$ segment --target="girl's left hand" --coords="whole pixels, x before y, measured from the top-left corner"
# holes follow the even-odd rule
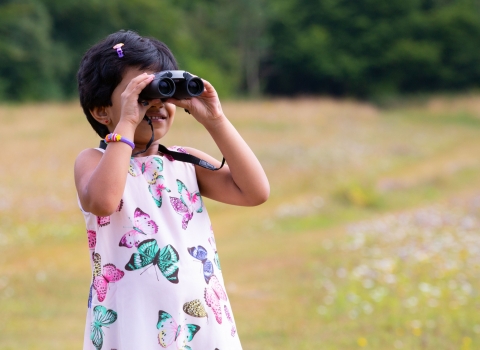
[[[268,180],[264,171],[256,156],[245,141],[224,114],[216,91],[210,83],[203,79],[205,90],[200,96],[182,100],[169,99],[167,101],[181,108],[187,109],[197,121],[201,123],[210,134],[228,164],[218,171],[213,172],[209,170],[196,166],[196,172],[200,193],[205,197],[225,203],[246,206],[251,206],[263,203],[268,197],[270,190]],[[186,149],[189,153],[207,161],[218,167],[220,163],[203,152],[193,149]]]
[[[200,96],[179,100],[171,98],[166,101],[175,105],[178,107],[188,110],[191,115],[195,117],[196,120],[205,126],[218,121],[225,117],[217,92],[211,84],[207,81],[202,79],[205,87],[204,91]]]

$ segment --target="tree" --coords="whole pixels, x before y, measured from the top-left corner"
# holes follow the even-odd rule
[[[0,41],[0,100],[41,100],[51,98],[58,98],[63,95],[56,82],[55,76],[57,72],[65,69],[65,65],[53,59],[58,55],[58,50],[50,38],[51,18],[43,5],[33,0],[4,1],[0,7],[0,36],[9,39]]]

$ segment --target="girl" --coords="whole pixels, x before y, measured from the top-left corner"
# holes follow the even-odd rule
[[[81,104],[89,122],[100,137],[107,139],[108,147],[84,150],[77,158],[74,171],[79,203],[85,218],[93,273],[89,299],[85,332],[84,349],[167,349],[228,350],[241,349],[228,297],[226,293],[210,221],[202,201],[203,196],[228,204],[251,206],[263,203],[269,195],[268,180],[257,158],[223,113],[216,91],[209,82],[204,81],[205,90],[200,96],[186,100],[160,99],[138,102],[140,92],[152,81],[154,72],[178,69],[171,51],[158,40],[142,37],[132,31],[120,31],[109,36],[88,50],[81,62],[77,77]],[[176,107],[188,110],[194,118],[206,128],[229,163],[215,171],[173,159],[167,150],[159,151],[160,140],[168,131],[173,123]],[[198,157],[219,168],[219,161],[196,149],[175,147],[170,149]]]

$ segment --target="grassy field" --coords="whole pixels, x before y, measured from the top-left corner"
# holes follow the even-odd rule
[[[226,113],[258,155],[268,174],[272,190],[270,200],[259,208],[239,208],[206,201],[215,229],[223,272],[244,350],[293,349],[480,349],[480,96],[452,98],[443,97],[382,108],[357,102],[326,99],[279,100],[223,103]],[[48,105],[0,106],[2,152],[0,178],[0,349],[80,349],[82,343],[90,275],[87,240],[82,216],[77,207],[72,171],[75,157],[82,149],[98,145],[98,140],[76,104]],[[221,157],[208,135],[189,115],[179,111],[165,145],[189,145]]]

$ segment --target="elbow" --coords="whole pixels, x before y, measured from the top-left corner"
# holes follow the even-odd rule
[[[265,186],[257,192],[256,192],[255,196],[252,196],[252,197],[249,204],[251,206],[256,206],[260,205],[264,203],[268,200],[270,193],[270,188],[267,184],[267,186]]]
[[[81,203],[84,211],[88,212],[97,216],[102,217],[109,216],[119,209],[120,198],[118,201],[108,198],[104,198],[108,196],[102,196],[104,197],[94,199],[86,200],[85,203]]]
[[[257,206],[258,205],[265,203],[268,199],[270,194],[270,188],[269,188],[265,190],[259,198]]]
[[[99,217],[104,217],[112,215],[116,210],[118,206],[118,205],[114,207],[103,207],[105,206],[92,207],[92,208],[89,212]]]

